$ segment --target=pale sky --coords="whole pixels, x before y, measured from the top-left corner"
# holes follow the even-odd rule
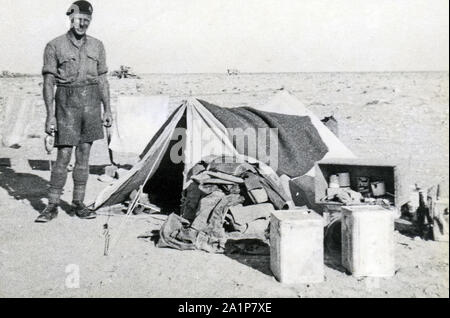
[[[138,73],[184,73],[225,72],[227,68],[236,68],[243,72],[262,72],[407,71],[449,70],[449,0],[441,0],[133,0],[92,0],[94,15],[88,34],[102,40],[107,52],[107,61],[111,71],[122,64],[129,65]],[[0,0],[0,70],[9,70],[15,72],[40,73],[42,65],[42,55],[46,42],[67,31],[69,24],[65,13],[73,0]]]

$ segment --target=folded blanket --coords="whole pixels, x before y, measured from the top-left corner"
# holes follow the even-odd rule
[[[256,144],[236,142],[235,138],[230,139],[240,154],[248,155],[262,161],[270,166],[280,175],[285,174],[291,177],[303,175],[307,172],[314,166],[315,162],[321,160],[328,151],[328,148],[321,138],[317,130],[312,123],[310,117],[281,114],[261,111],[248,107],[224,108],[211,104],[205,101],[199,100],[201,104],[207,108],[226,128],[250,129],[256,137]],[[271,150],[270,131],[268,128],[273,128],[278,130],[278,137],[277,160],[273,161],[270,157]],[[255,156],[250,153],[254,149],[258,150]],[[261,131],[260,128],[266,128]],[[260,136],[257,134],[264,134]]]

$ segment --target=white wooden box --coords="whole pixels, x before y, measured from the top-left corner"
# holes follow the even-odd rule
[[[394,275],[394,216],[390,211],[375,205],[369,206],[342,206],[342,223],[341,227],[342,235],[342,265],[354,275],[352,276],[389,277]]]
[[[435,241],[439,241],[448,242],[449,240],[449,216],[448,212],[449,204],[449,199],[442,199],[434,202],[432,206],[433,224],[433,236]]]
[[[324,224],[322,217],[313,211],[285,210],[272,212],[270,226],[270,266],[274,275],[280,282],[288,284],[322,282],[324,278],[323,228]]]

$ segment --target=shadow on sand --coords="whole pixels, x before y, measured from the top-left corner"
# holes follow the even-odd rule
[[[266,275],[273,276],[270,268],[270,249],[269,245],[261,240],[253,239],[242,239],[238,240],[228,240],[225,246],[225,256],[226,256],[242,264],[252,268]]]
[[[28,200],[33,208],[33,209],[40,213],[45,207],[46,205],[42,198],[46,198],[48,189],[49,182],[46,180],[36,175],[27,173],[16,173],[11,167],[6,164],[2,164],[0,167],[0,187],[4,188],[8,193],[12,197],[16,200]],[[67,213],[70,211],[70,206],[66,201],[61,201],[60,207]]]
[[[259,255],[249,255],[240,251],[233,250],[231,251],[226,247],[225,255],[230,258],[242,264],[250,267],[264,274],[271,276],[273,275],[270,266],[270,247],[267,245],[266,247],[267,251],[262,253]],[[343,273],[350,275],[350,273],[342,266],[341,261],[341,252],[340,247],[333,244],[327,244],[327,246],[324,246],[324,265],[328,267]]]
[[[29,166],[30,166],[32,170],[45,171],[50,171],[50,162],[47,160],[28,160]],[[105,168],[110,165],[102,164],[104,165],[89,165],[89,173],[93,175],[103,175],[105,172]],[[130,170],[132,166],[128,164],[123,164],[125,165],[118,165],[118,169],[119,168],[127,170]],[[56,161],[52,161],[52,165],[54,165]]]
[[[224,254],[228,257],[242,264],[252,268],[266,275],[273,276],[273,275],[270,269],[270,256],[268,255],[253,255],[231,254]]]

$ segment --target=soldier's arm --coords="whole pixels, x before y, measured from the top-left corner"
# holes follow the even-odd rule
[[[51,134],[52,132],[52,125],[55,130],[57,129],[56,124],[55,111],[54,100],[54,96],[55,76],[57,73],[57,60],[54,48],[49,44],[45,47],[44,56],[44,64],[42,72],[43,76],[43,97],[47,112],[47,116],[45,124],[45,129],[46,133]]]
[[[44,76],[43,89],[43,96],[47,112],[47,117],[50,117],[55,115],[54,99],[54,87],[55,79],[53,75],[51,74],[45,74]]]
[[[103,121],[103,125],[106,127],[111,127],[113,121],[110,103],[110,98],[109,83],[107,79],[107,76],[108,75],[104,74],[99,77],[99,82],[100,96],[104,109]]]
[[[104,115],[103,122],[106,127],[110,127],[112,123],[112,115],[110,101],[110,90],[109,83],[107,77],[107,73],[108,69],[106,63],[106,55],[104,47],[102,43],[100,45],[100,53],[98,65],[99,82],[100,96],[104,109]]]
[[[99,76],[99,81],[100,95],[104,110],[105,114],[107,112],[111,113],[110,98],[110,89],[108,80],[106,74],[102,74],[104,75]]]
[[[54,103],[54,86],[55,80],[53,74],[44,74],[43,90],[43,94],[44,102],[46,107],[47,115],[45,125],[45,130],[47,134],[51,134],[57,129],[56,124],[55,110]]]

